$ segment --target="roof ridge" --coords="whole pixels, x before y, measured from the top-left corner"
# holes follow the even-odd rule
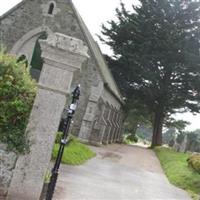
[[[122,97],[122,96],[112,75],[110,70],[109,69],[104,57],[98,44],[94,39],[87,27],[79,13],[72,1],[70,1],[72,8],[77,18],[79,24],[90,48],[96,62],[99,67],[100,72],[102,76],[104,82],[109,88],[118,98],[119,99],[123,102]],[[97,54],[96,56],[94,46],[95,45],[97,50],[101,57],[101,59],[106,68],[106,71],[108,71],[110,78],[114,85],[114,88],[110,86],[110,85],[106,79],[104,74],[103,73],[102,68],[97,58]],[[87,34],[86,32],[87,30]],[[92,44],[93,43],[95,44]]]
[[[102,52],[100,47],[97,41],[94,40],[94,41],[96,44],[99,50],[99,51],[101,54],[103,60],[108,69],[108,71],[116,87],[116,89],[117,89],[120,96],[121,97],[122,97],[121,93],[118,87],[113,75],[110,69],[109,68],[104,56],[103,52]],[[111,87],[110,89],[112,90]]]

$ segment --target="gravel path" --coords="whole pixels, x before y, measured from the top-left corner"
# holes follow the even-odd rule
[[[54,198],[54,200],[190,200],[190,198],[186,192],[180,189],[175,187],[169,183],[160,166],[160,164],[153,151],[137,146],[119,145],[115,144],[113,145],[109,145],[105,147],[90,147],[97,153],[96,157],[85,164],[81,166],[72,166],[62,165],[61,168]]]

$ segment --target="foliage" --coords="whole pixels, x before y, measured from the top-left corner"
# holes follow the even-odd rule
[[[62,138],[63,133],[61,132],[57,132],[55,142],[56,144],[60,144],[60,142]]]
[[[150,126],[151,117],[149,113],[148,113],[144,107],[144,106],[133,100],[128,100],[124,109],[126,115],[124,123],[125,134],[126,133],[134,135],[136,134],[137,128],[141,126],[142,125]],[[132,108],[132,104],[136,105],[134,106],[136,107]]]
[[[62,163],[72,165],[80,165],[87,161],[89,159],[90,159],[96,155],[96,154],[85,145],[79,142],[75,137],[71,137],[70,142],[65,148],[64,151],[62,159]],[[54,146],[52,154],[52,158],[55,159],[57,155],[59,148],[59,144],[55,143]]]
[[[177,143],[181,144],[182,143],[184,139],[186,134],[183,132],[182,132],[178,134],[176,140]]]
[[[196,130],[191,132],[187,132],[187,150],[190,151],[196,152],[200,152],[200,130],[198,129]]]
[[[176,137],[177,132],[176,129],[171,127],[172,128],[167,129],[163,134],[163,143],[165,144],[169,144],[169,146],[174,145],[174,141]]]
[[[154,149],[159,159],[163,169],[168,178],[171,183],[179,187],[188,191],[192,196],[197,198],[199,194],[200,182],[200,174],[199,174],[187,166],[187,161],[189,154],[183,153],[179,153],[171,149],[162,147],[158,147]]]
[[[189,166],[191,167],[200,174],[200,154],[194,154],[190,156],[187,160]]]
[[[171,117],[167,119],[166,118],[165,126],[168,128],[174,128],[179,132],[183,131],[186,127],[188,125],[190,125],[190,122],[183,120],[177,120]]]
[[[178,141],[176,142],[180,141],[182,142],[184,138],[184,134],[185,136],[186,134],[184,131],[185,127],[190,124],[190,123],[184,120],[174,120],[176,119],[169,117],[165,124],[165,125],[167,128],[167,129],[163,134],[163,143],[165,144],[169,144],[169,146],[173,146],[175,142],[175,139]]]
[[[9,149],[19,152],[23,152],[27,146],[26,142],[25,131],[26,126],[32,106],[35,95],[36,89],[36,84],[31,78],[29,74],[28,70],[23,62],[17,62],[16,58],[12,56],[1,52],[0,55],[0,141],[7,144]]]
[[[134,143],[128,139],[127,139],[126,135],[123,139],[123,143],[127,145],[130,145]]]
[[[116,10],[117,20],[108,22],[108,27],[104,25],[102,33],[104,38],[100,37],[101,40],[112,48],[115,55],[113,58],[107,59],[113,73],[122,90],[128,98],[135,99],[146,107],[147,111],[153,114],[153,135],[152,146],[162,144],[162,127],[164,122],[170,115],[179,111],[190,111],[198,114],[200,108],[199,104],[200,98],[200,70],[199,66],[200,58],[199,53],[200,43],[199,39],[200,33],[199,31],[200,27],[200,2],[196,0],[193,1],[189,0],[182,1],[178,0],[140,0],[140,6],[133,6],[132,12],[127,11],[123,3],[121,3],[121,9]],[[133,108],[136,106],[133,103]]]
[[[152,135],[152,128],[147,126],[142,126],[138,127],[138,128],[136,132],[137,136],[138,136],[142,139],[144,140],[151,141]]]
[[[185,151],[196,152],[200,152],[200,130],[198,129],[194,131],[182,131],[178,133],[180,134],[177,134],[175,138],[170,143],[170,147],[172,144],[172,147],[174,143],[173,141],[175,141],[180,145],[182,145],[183,142],[186,142]],[[187,140],[184,140],[185,139]]]
[[[137,143],[138,142],[138,138],[137,135],[133,135],[131,134],[127,136],[126,139],[131,141],[132,142]]]

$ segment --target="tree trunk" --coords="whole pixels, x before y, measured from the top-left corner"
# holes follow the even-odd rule
[[[155,116],[153,124],[153,131],[152,142],[151,147],[160,146],[162,145],[162,132],[163,124],[164,116],[163,109],[164,108],[160,107],[156,110],[155,115]]]

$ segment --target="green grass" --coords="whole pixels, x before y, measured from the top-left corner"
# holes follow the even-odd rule
[[[96,154],[85,145],[81,143],[76,139],[73,138],[69,144],[65,148],[62,159],[62,163],[72,165],[80,165],[87,161],[89,159],[93,158]],[[59,144],[56,143],[54,146],[52,154],[52,158],[55,159],[57,155],[59,148]]]
[[[162,147],[156,147],[155,150],[156,154],[159,159],[163,169],[168,178],[171,183],[185,190],[191,195],[193,199],[198,200],[199,200],[200,188],[200,174],[199,174],[192,169],[188,167],[187,160],[189,156],[189,154],[185,153],[180,153],[168,148]]]

